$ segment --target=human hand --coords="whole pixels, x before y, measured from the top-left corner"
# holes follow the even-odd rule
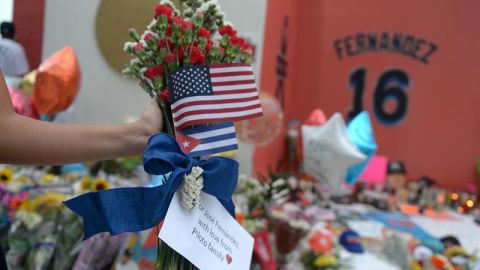
[[[157,97],[148,102],[139,120],[138,121],[149,137],[161,131],[163,127],[163,115],[160,109],[157,101]]]

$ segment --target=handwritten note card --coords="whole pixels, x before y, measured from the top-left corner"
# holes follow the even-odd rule
[[[159,237],[161,239],[201,270],[248,270],[251,262],[254,241],[253,237],[240,226],[236,221],[225,209],[216,198],[203,192],[198,207],[191,211],[184,208],[181,204],[181,198],[178,191],[174,196],[168,211],[162,228]]]

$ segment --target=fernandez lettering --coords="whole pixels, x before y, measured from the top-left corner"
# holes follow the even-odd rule
[[[431,62],[431,58],[436,51],[438,51],[438,45],[424,38],[420,38],[409,34],[382,32],[378,33],[374,32],[368,33],[359,33],[343,37],[335,40],[333,44],[338,59],[341,60],[347,57],[351,57],[369,52],[384,52],[398,54],[411,58],[427,65]]]

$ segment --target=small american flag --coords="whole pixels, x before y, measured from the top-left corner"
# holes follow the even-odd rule
[[[205,65],[199,65],[182,68],[174,72],[169,78],[169,87],[171,91],[170,99],[174,123],[177,131],[189,126],[210,123],[214,123],[230,121],[243,120],[263,115],[252,67],[247,64],[219,64],[209,66]]]
[[[183,151],[192,157],[196,157],[214,154],[238,149],[238,142],[236,136],[235,128],[232,122],[226,122],[222,123],[198,126],[184,129],[180,132],[176,131],[176,139]]]

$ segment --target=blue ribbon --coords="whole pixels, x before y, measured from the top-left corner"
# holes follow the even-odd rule
[[[216,197],[232,216],[234,216],[234,205],[231,198],[236,186],[238,175],[238,163],[231,159],[220,157],[213,157],[207,160],[196,160],[183,153],[176,140],[162,132],[150,138],[144,154],[144,168],[147,173],[161,175],[171,172],[168,181],[160,186],[150,187],[119,188],[84,194],[64,202],[65,205],[83,218],[84,226],[84,240],[98,233],[107,231],[114,235],[124,232],[135,232],[145,230],[156,226],[165,216],[173,196],[183,181],[183,175],[190,173],[192,166],[200,166],[203,170],[204,186],[203,191]]]

